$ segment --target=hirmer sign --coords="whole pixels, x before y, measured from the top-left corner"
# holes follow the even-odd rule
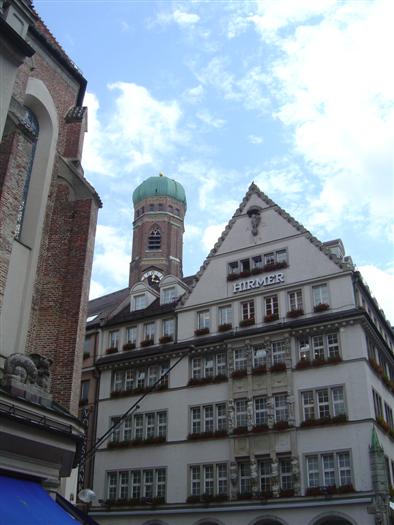
[[[233,293],[236,293],[248,290],[266,286],[280,283],[284,283],[284,273],[277,273],[258,278],[245,280],[234,284],[233,287]]]

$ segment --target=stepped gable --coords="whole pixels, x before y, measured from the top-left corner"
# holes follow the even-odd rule
[[[258,195],[268,206],[272,208],[284,219],[301,233],[303,233],[307,239],[330,259],[342,269],[347,269],[346,263],[342,263],[338,258],[331,254],[328,248],[301,224],[297,221],[287,212],[272,200],[263,192],[259,188],[253,181],[249,186],[248,190],[240,204],[212,249],[211,250],[197,273],[193,282],[190,287],[190,292],[187,292],[181,299],[180,304],[183,304],[190,295],[209,263],[211,259],[217,252],[226,238],[229,232],[237,219],[242,213],[250,199],[251,195],[254,194]]]

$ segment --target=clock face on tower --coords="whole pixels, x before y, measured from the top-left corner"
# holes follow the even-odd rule
[[[163,276],[164,275],[160,272],[156,270],[149,270],[142,275],[142,280],[147,280],[149,285],[158,285]]]

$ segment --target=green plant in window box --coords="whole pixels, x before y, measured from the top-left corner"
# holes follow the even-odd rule
[[[242,327],[246,327],[251,326],[255,324],[255,318],[253,317],[250,318],[241,320],[239,323],[239,326]]]
[[[304,315],[304,310],[301,308],[297,308],[299,309],[293,309],[287,312],[287,317],[290,318],[296,318],[300,316]]]

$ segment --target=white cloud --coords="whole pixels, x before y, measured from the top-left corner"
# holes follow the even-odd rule
[[[264,141],[263,137],[257,135],[251,134],[247,137],[248,142],[255,145],[262,144]]]
[[[107,292],[105,288],[102,284],[97,281],[93,280],[91,280],[90,285],[89,300],[95,299],[95,298],[103,296]]]
[[[219,118],[215,117],[207,110],[202,110],[196,114],[196,117],[200,120],[205,124],[211,127],[218,128],[220,128],[224,126],[226,122],[224,119]]]
[[[161,101],[154,98],[145,87],[132,83],[118,82],[107,86],[114,95],[114,110],[109,120],[105,123],[100,122],[98,118],[99,103],[97,97],[91,94],[86,97],[89,105],[89,130],[84,151],[83,163],[86,169],[90,171],[111,176],[118,176],[120,170],[129,173],[145,165],[154,165],[157,161],[158,157],[170,153],[176,143],[186,142],[185,134],[180,134],[178,128],[182,113],[177,101]]]
[[[200,20],[200,18],[197,14],[185,12],[178,9],[176,9],[172,14],[173,20],[180,25],[184,25],[187,26],[195,24]]]
[[[190,89],[185,93],[184,98],[190,103],[194,104],[200,102],[203,96],[205,91],[202,85],[200,84]]]
[[[391,1],[379,0],[372,2],[336,2],[329,0],[316,3],[307,1],[287,2],[274,0],[260,3],[259,12],[253,19],[264,39],[273,34],[281,56],[271,64],[270,88],[280,103],[276,115],[293,133],[295,151],[306,161],[308,167],[320,180],[320,193],[311,203],[309,223],[331,230],[348,221],[361,221],[368,232],[389,232],[392,213],[393,187],[394,99],[394,70],[391,66],[394,37],[391,21],[394,15],[394,5]],[[286,37],[281,37],[278,29],[293,27]],[[291,23],[305,21],[294,28]]]
[[[288,197],[294,194],[298,194],[305,191],[306,181],[304,175],[297,165],[289,163],[290,164],[285,164],[281,167],[276,167],[272,169],[268,169],[260,172],[255,178],[256,183],[264,192],[270,196],[273,196],[277,194],[283,195]]]
[[[203,233],[202,238],[202,243],[204,248],[208,251],[212,249],[222,233],[226,227],[226,223],[221,224],[211,225],[206,227]]]
[[[380,307],[384,310],[387,319],[390,319],[392,324],[394,324],[394,304],[393,300],[394,280],[394,266],[387,270],[383,270],[373,265],[364,265],[357,268],[370,288],[372,294],[378,302]]]
[[[131,258],[131,249],[129,235],[112,226],[97,225],[95,252],[93,264],[93,270],[97,278],[99,274],[101,282],[110,282],[112,287],[122,287],[128,284],[129,263]]]
[[[200,237],[202,233],[202,229],[198,226],[193,224],[185,224],[184,241],[186,242],[194,240]]]

